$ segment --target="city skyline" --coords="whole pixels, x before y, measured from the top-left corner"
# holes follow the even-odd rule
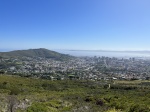
[[[150,50],[150,43],[149,45],[150,37],[150,32],[149,34],[150,26],[150,6],[150,1],[146,0],[143,1],[139,0],[122,0],[124,1],[115,0],[111,1],[107,0],[103,1],[95,0],[58,0],[43,0],[45,1],[37,0],[26,0],[22,1],[16,0],[6,0],[4,1],[0,1],[0,41],[1,39],[0,50],[2,51],[22,49],[40,48],[55,49],[80,50],[124,50]]]

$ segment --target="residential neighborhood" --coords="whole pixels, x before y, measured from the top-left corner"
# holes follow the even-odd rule
[[[75,57],[71,59],[64,61],[55,60],[50,58],[34,57],[36,58],[28,57],[23,56],[25,57],[15,58],[0,58],[0,73],[3,74],[10,74],[28,77],[41,78],[55,80],[74,79],[83,80],[81,79],[92,80],[102,80],[100,79],[108,80],[112,79],[113,80],[132,80],[136,79],[141,80],[150,79],[150,59],[132,58],[120,58],[100,57]]]

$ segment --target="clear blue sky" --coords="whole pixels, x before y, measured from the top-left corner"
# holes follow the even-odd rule
[[[107,50],[150,50],[150,0],[0,0],[0,49],[22,49],[37,48],[60,49],[79,49],[96,50],[100,49]]]

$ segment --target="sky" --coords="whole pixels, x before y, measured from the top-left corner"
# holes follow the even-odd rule
[[[79,50],[150,50],[150,0],[0,0],[0,50],[9,50],[22,49],[39,48],[56,49]]]

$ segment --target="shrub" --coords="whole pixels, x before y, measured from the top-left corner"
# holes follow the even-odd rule
[[[15,87],[11,88],[10,87],[10,92],[11,90],[10,95],[17,95],[21,92],[19,88]]]
[[[41,103],[36,103],[32,104],[29,108],[28,106],[27,112],[48,112],[48,108],[44,105]]]
[[[135,105],[132,105],[130,108],[129,112],[150,112],[150,108],[146,107],[148,106],[142,105],[137,105],[139,104]]]

